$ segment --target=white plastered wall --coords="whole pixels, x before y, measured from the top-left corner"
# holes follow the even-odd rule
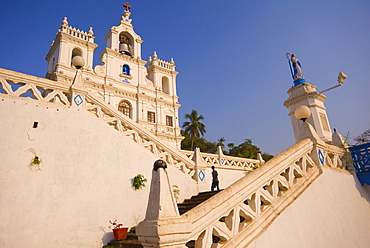
[[[99,248],[113,238],[108,221],[118,219],[118,222],[130,227],[135,225],[145,217],[152,167],[157,158],[148,151],[140,147],[134,142],[83,109],[61,107],[54,105],[45,105],[32,100],[0,96],[0,127],[2,132],[0,158],[0,248],[19,247],[38,248],[55,247]],[[172,183],[179,187],[182,199],[196,193],[196,183],[175,168],[169,168]],[[131,187],[131,178],[140,173],[148,179],[147,186],[143,190],[134,191]],[[34,155],[29,148],[36,152],[42,162],[39,170],[29,165]],[[34,122],[38,122],[38,128],[33,128]]]
[[[325,248],[329,247],[344,248],[354,247],[359,248],[368,248],[370,243],[370,198],[368,192],[360,184],[357,179],[348,173],[339,172],[339,170],[324,168],[324,173],[309,186],[304,193],[295,200],[267,229],[263,234],[248,246],[248,248],[263,248],[267,247],[280,248]]]

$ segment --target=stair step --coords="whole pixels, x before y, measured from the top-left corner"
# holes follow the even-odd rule
[[[133,233],[128,233],[127,236],[127,238],[122,240],[113,240],[109,242],[106,246],[103,246],[103,248],[139,248],[143,248],[143,247],[139,241],[137,235]]]
[[[206,192],[202,192],[195,196],[193,196],[189,199],[187,199],[182,203],[178,204],[178,207],[180,215],[181,215],[198,205],[205,201],[219,192],[221,191],[208,191]]]

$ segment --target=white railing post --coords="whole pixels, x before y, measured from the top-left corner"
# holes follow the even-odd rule
[[[85,107],[86,105],[86,101],[85,99],[88,92],[83,83],[82,70],[83,69],[77,69],[75,77],[72,84],[69,89],[70,97],[70,105],[72,106],[81,107]]]
[[[257,158],[260,162],[260,166],[261,165],[265,163],[265,161],[262,157],[261,153],[259,151],[257,154]]]
[[[192,159],[194,162],[194,171],[193,179],[197,181],[198,185],[198,188],[204,190],[207,186],[206,184],[208,180],[207,181],[206,170],[207,166],[204,162],[201,156],[200,149],[199,147],[195,147],[194,154]]]
[[[171,184],[169,180],[169,176],[166,169],[167,165],[165,161],[161,160],[157,160],[154,164],[151,183],[150,192],[145,219],[138,224],[136,231],[139,240],[144,248],[155,247],[162,247],[162,246],[170,248],[185,247],[186,242],[182,237],[190,232],[191,228],[189,223],[180,217],[175,198],[173,194]]]
[[[223,157],[224,155],[222,149],[222,147],[220,146],[217,147],[217,153],[220,166],[221,165],[225,164],[224,163],[224,159]]]

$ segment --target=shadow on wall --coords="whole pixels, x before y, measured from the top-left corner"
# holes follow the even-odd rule
[[[103,245],[107,245],[108,243],[114,239],[114,237],[113,232],[105,232],[105,233],[102,239]]]
[[[356,175],[355,173],[353,176],[357,190],[358,190],[362,198],[366,199],[370,205],[370,186],[366,184],[365,185],[361,185],[361,184]]]

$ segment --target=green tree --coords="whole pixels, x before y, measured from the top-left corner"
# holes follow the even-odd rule
[[[265,159],[265,163],[266,162],[273,158],[275,156],[266,153],[262,153],[262,157],[264,161]]]
[[[180,131],[181,135],[185,138],[181,141],[181,149],[186,150],[191,150],[191,146],[192,140],[189,135],[184,132],[184,130],[182,130]]]
[[[224,154],[226,151],[225,150],[225,146],[224,142],[226,141],[224,137],[220,137],[222,138],[218,139],[216,145],[217,147],[220,146]]]
[[[182,128],[184,128],[185,137],[185,139],[187,134],[191,140],[191,150],[193,150],[195,140],[201,138],[206,132],[204,123],[200,122],[205,119],[204,118],[203,116],[198,114],[199,113],[195,110],[191,110],[193,111],[189,114],[185,114],[185,118],[189,120],[183,123]]]
[[[200,148],[201,152],[216,154],[217,152],[217,144],[214,142],[210,142],[204,139],[204,138],[200,138],[196,140],[196,145]]]
[[[252,144],[252,140],[250,139],[246,139],[244,142],[237,146],[236,147],[234,143],[230,143],[227,145],[229,148],[229,150],[228,155],[233,156],[247,158],[256,159],[257,157],[257,153],[260,152],[260,149],[256,146]]]

